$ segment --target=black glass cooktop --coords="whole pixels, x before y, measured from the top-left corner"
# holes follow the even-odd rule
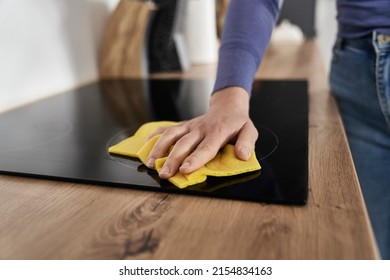
[[[223,178],[208,178],[206,182],[180,190],[166,180],[160,180],[155,171],[148,169],[137,160],[110,155],[107,151],[108,147],[132,135],[143,123],[160,120],[178,121],[194,117],[207,111],[212,84],[210,80],[108,80],[94,83],[78,89],[28,105],[12,111],[0,114],[0,172],[5,174],[108,185],[116,187],[134,188],[150,191],[159,191],[262,202],[288,204],[303,204],[307,202],[308,188],[308,106],[307,85],[306,81],[258,81],[254,83],[251,101],[251,117],[259,131],[260,136],[256,146],[256,153],[262,167],[261,171]]]

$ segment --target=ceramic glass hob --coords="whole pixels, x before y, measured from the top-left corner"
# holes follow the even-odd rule
[[[108,80],[94,83],[81,88],[34,103],[0,115],[0,172],[4,174],[60,180],[146,190],[261,202],[288,204],[303,204],[307,202],[308,188],[308,106],[307,85],[306,81],[258,81],[254,83],[251,101],[251,117],[259,131],[259,139],[256,145],[256,154],[262,167],[260,171],[224,178],[208,178],[206,182],[183,189],[178,189],[166,180],[160,180],[155,171],[147,169],[142,163],[137,160],[110,155],[107,151],[108,147],[132,135],[143,123],[161,120],[179,121],[194,117],[207,111],[212,85],[212,80]]]

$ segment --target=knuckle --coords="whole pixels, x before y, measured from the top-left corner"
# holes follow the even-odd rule
[[[168,159],[167,159],[165,163],[164,162],[164,167],[168,169],[169,170],[174,170],[175,168],[174,162],[173,162]]]
[[[198,166],[205,164],[204,163],[199,157],[196,153],[191,154],[188,158],[187,161],[191,163],[191,166],[195,167]]]
[[[253,123],[252,122],[248,122],[250,123],[246,124],[246,128],[247,132],[246,134],[249,135],[246,137],[249,137],[254,140],[256,141],[258,139],[259,135],[259,133],[257,129]]]
[[[176,129],[172,128],[167,128],[163,133],[164,137],[171,138],[175,137],[177,134]]]
[[[175,147],[186,147],[191,146],[191,145],[193,141],[194,140],[188,137],[183,137],[181,138],[176,142]]]
[[[204,127],[203,128],[203,134],[207,136],[209,136],[213,138],[218,138],[225,137],[231,134],[232,128],[227,124],[213,124],[211,123]]]
[[[259,136],[259,133],[257,129],[255,127],[253,131],[253,132],[255,140],[257,140]]]
[[[191,131],[179,139],[177,142],[178,145],[183,146],[191,145],[192,143],[197,142],[197,140],[202,138],[202,136],[200,134],[196,133],[193,131]]]
[[[150,152],[148,157],[149,159],[153,158],[157,158],[161,156],[160,155],[161,150],[154,148],[153,148],[151,152]]]
[[[156,129],[155,129],[153,133],[154,135],[163,133],[166,129],[165,127],[160,127]]]
[[[197,150],[200,152],[205,153],[212,153],[213,149],[210,144],[203,144],[199,146],[198,146]]]
[[[173,174],[174,172],[175,174],[178,169],[181,163],[181,160],[177,159],[179,158],[174,158],[168,157],[168,158],[165,163],[164,166],[166,166],[171,170],[172,170]]]
[[[194,127],[191,132],[193,133],[191,134],[198,135],[204,135],[205,133],[205,129],[201,126],[196,126],[198,127]]]
[[[175,153],[171,152],[171,153],[168,157],[167,162],[171,163],[175,163],[181,161],[182,159],[183,158],[179,155]]]
[[[196,150],[193,155],[196,156],[197,159],[201,161],[206,161],[212,159],[218,152],[219,148],[217,147],[212,146],[208,144],[204,144],[199,146],[198,147]]]

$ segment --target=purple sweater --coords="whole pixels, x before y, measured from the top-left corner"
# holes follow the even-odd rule
[[[225,23],[219,55],[218,69],[216,82],[214,88],[214,92],[223,88],[230,86],[238,86],[243,88],[250,94],[254,76],[258,68],[267,47],[279,10],[281,0],[231,0]],[[349,38],[354,38],[368,34],[375,30],[386,34],[390,34],[390,0],[337,0],[337,6],[338,16],[339,36]]]

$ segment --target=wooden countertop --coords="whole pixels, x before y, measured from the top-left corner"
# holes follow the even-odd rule
[[[270,45],[256,78],[277,79],[308,79],[310,90],[309,135],[309,198],[306,206],[284,206],[152,192],[0,175],[0,259],[374,259],[379,257],[359,186],[334,98],[329,93],[326,74],[318,49],[314,41],[308,41],[302,44],[286,44]],[[153,76],[163,78],[183,77],[188,78],[200,78],[215,75],[215,66],[196,66],[184,74],[166,74]]]

